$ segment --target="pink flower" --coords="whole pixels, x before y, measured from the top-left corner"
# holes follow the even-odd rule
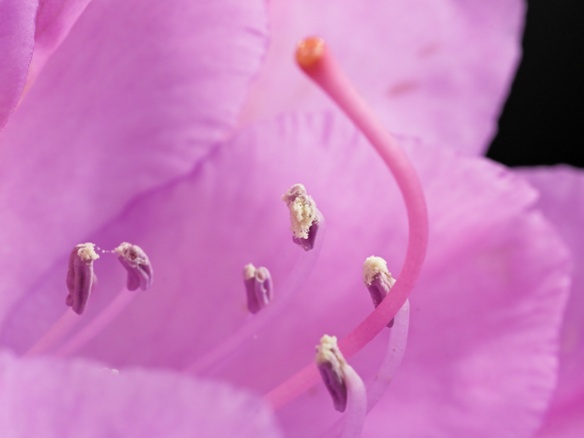
[[[360,276],[362,260],[374,253],[387,259],[399,283],[407,237],[406,213],[393,179],[358,131],[336,109],[326,110],[313,100],[314,86],[306,80],[299,104],[291,105],[265,77],[288,78],[287,73],[271,69],[280,65],[277,52],[271,52],[256,88],[241,114],[248,88],[265,52],[266,22],[263,2],[120,2],[92,1],[41,71],[0,136],[1,229],[0,374],[0,431],[18,436],[316,436],[340,418],[322,384],[314,387],[275,412],[276,420],[257,396],[273,389],[313,358],[313,347],[324,332],[344,336],[373,310]],[[534,208],[535,192],[507,170],[478,158],[463,158],[405,135],[399,140],[420,175],[429,207],[430,243],[424,270],[411,297],[411,329],[405,361],[380,404],[366,419],[365,436],[528,436],[538,429],[555,385],[558,334],[567,291],[569,256],[553,229]],[[453,64],[462,78],[474,78],[480,60],[461,49],[458,35],[471,35],[467,43],[485,57],[501,45],[497,37],[481,39],[478,32],[500,22],[483,10],[456,5],[442,9],[445,56],[440,57],[420,39],[426,27],[404,46],[423,50],[421,65],[396,46],[392,59],[408,58],[392,85],[422,71],[398,103],[404,114],[373,101],[387,123],[439,147],[444,140],[460,150],[467,141],[478,149],[486,142],[516,56],[516,49],[507,49],[505,58],[481,71],[496,92],[486,93],[482,82],[451,81],[445,74]],[[153,287],[138,294],[125,312],[76,354],[84,359],[19,358],[64,312],[65,268],[71,247],[87,240],[112,249],[122,241],[136,242],[147,251],[157,276]],[[297,181],[308,187],[327,223],[320,256],[292,245],[282,194]],[[83,324],[97,316],[124,286],[126,273],[113,257],[103,256],[94,266],[100,281],[83,315]],[[240,271],[248,262],[270,269],[274,301],[250,320]],[[387,348],[387,330],[348,361],[369,385]],[[209,351],[251,323],[259,328],[225,355],[202,365]],[[517,30],[518,22],[506,9],[494,9],[509,22],[502,26]],[[356,14],[349,3],[338,9],[340,23],[353,22],[343,14]],[[360,77],[365,84],[384,74],[382,69]],[[6,117],[19,100],[19,91],[10,96]],[[273,114],[277,110],[302,108],[319,111]],[[10,90],[22,88],[27,69],[14,84]],[[332,37],[333,50],[348,54]],[[382,14],[375,3],[373,22]],[[300,82],[290,76],[290,91]],[[269,119],[243,126],[244,120]],[[368,27],[386,33],[378,23]],[[196,378],[184,370],[199,369]],[[388,66],[374,58],[370,65]]]

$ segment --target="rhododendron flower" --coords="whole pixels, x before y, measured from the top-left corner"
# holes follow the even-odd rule
[[[124,2],[94,0],[87,6],[65,39],[44,64],[0,136],[1,221],[0,380],[0,431],[9,436],[315,436],[344,430],[343,415],[336,412],[323,383],[287,392],[289,377],[314,358],[314,346],[325,332],[343,338],[373,310],[360,274],[363,261],[374,253],[385,258],[397,281],[381,308],[402,284],[408,236],[425,235],[425,229],[410,226],[396,182],[358,129],[337,111],[289,112],[234,129],[236,122],[256,117],[250,112],[240,116],[246,94],[266,48],[266,19],[263,2]],[[368,415],[363,433],[370,436],[432,435],[437,436],[528,436],[538,429],[555,385],[558,335],[568,287],[569,255],[552,228],[534,207],[536,193],[520,178],[480,158],[462,158],[433,143],[443,134],[430,113],[424,113],[425,128],[406,132],[424,138],[397,137],[419,176],[428,206],[430,238],[425,266],[410,299],[412,320],[405,359],[381,404]],[[65,272],[72,248],[80,242],[94,242],[109,251],[126,241],[144,248],[157,277],[150,289],[125,291],[127,273],[111,253],[92,260],[99,280],[72,335],[90,325],[122,292],[135,294],[127,308],[91,339],[69,352],[54,347],[43,357],[23,357],[65,311]],[[303,183],[324,217],[313,250],[294,244],[282,195],[295,183]],[[378,337],[346,357],[352,369],[371,389],[394,327],[384,328]],[[271,282],[266,305],[250,316],[241,271],[249,264],[268,268]],[[472,137],[483,142],[499,95]],[[422,90],[415,105],[406,109],[413,127]],[[276,404],[270,396],[280,388],[286,400]],[[498,76],[498,93],[506,82]],[[254,108],[254,93],[247,105]]]

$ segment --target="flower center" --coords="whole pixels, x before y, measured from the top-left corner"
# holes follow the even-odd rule
[[[409,230],[408,243],[403,268],[397,280],[390,275],[384,260],[377,257],[367,259],[364,266],[364,281],[375,306],[374,310],[337,345],[336,338],[324,336],[319,347],[316,363],[311,363],[265,395],[265,399],[276,409],[291,401],[318,383],[321,375],[332,395],[335,407],[342,411],[350,404],[348,422],[356,429],[361,427],[366,410],[371,408],[371,397],[365,396],[363,384],[342,355],[351,358],[387,326],[392,327],[391,347],[378,374],[383,377],[373,383],[375,398],[383,392],[384,385],[378,382],[388,382],[401,361],[406,342],[409,317],[408,297],[418,277],[425,257],[428,238],[428,222],[424,193],[415,171],[396,141],[384,128],[354,89],[339,67],[321,38],[307,38],[300,43],[296,55],[297,62],[303,71],[333,99],[369,141],[392,173],[401,192],[407,211]],[[93,263],[99,256],[95,253],[93,244],[78,245],[71,254],[67,279],[68,293],[67,304],[71,308],[25,355],[41,354],[54,349],[54,355],[63,357],[71,354],[102,331],[131,301],[135,295],[131,291],[150,288],[154,271],[143,249],[128,243],[123,243],[109,253],[115,253],[128,274],[127,285],[102,313],[57,348],[55,348],[70,332],[87,304],[94,281]],[[286,308],[286,299],[277,300],[268,268],[249,265],[244,266],[243,278],[250,312],[256,314],[253,320],[186,370],[200,372],[232,351],[243,341]],[[295,243],[308,252],[291,275],[288,287],[293,290],[298,287],[314,264],[314,259],[318,255],[325,227],[324,218],[302,184],[295,184],[283,197],[290,211],[292,238]],[[282,295],[289,299],[295,294],[287,293]],[[268,313],[259,311],[270,305]]]

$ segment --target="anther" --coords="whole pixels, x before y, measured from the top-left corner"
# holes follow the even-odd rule
[[[153,277],[153,271],[152,266],[146,254],[139,246],[131,244],[127,242],[122,242],[113,252],[117,255],[120,262],[128,272],[127,283],[127,289],[131,291],[138,289],[146,290],[152,285]]]
[[[387,263],[383,258],[375,256],[370,256],[365,261],[363,265],[363,281],[369,292],[373,303],[376,308],[379,305],[387,295],[395,283],[396,281],[392,276],[387,267]],[[392,327],[394,322],[393,318],[388,324],[388,327]]]
[[[322,216],[313,198],[307,194],[305,187],[301,184],[295,184],[281,197],[288,206],[290,212],[291,228],[293,235],[293,241],[300,246],[306,251],[313,249],[319,228],[319,224],[322,220]]]
[[[66,299],[66,303],[77,314],[82,314],[85,308],[94,284],[96,278],[94,273],[93,262],[100,257],[95,251],[95,245],[92,243],[85,243],[76,245],[70,254],[66,282],[69,293]]]
[[[270,303],[273,297],[273,285],[270,273],[267,268],[263,267],[256,268],[253,264],[248,264],[244,267],[243,276],[247,297],[248,308],[250,312],[255,314]]]
[[[345,381],[344,370],[346,362],[337,345],[337,337],[325,335],[321,339],[319,345],[316,346],[316,354],[315,361],[321,376],[332,398],[335,409],[340,412],[344,412],[347,404],[347,386]]]

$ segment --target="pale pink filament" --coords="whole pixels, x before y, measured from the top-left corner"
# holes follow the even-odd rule
[[[386,353],[373,381],[367,389],[367,414],[377,404],[391,383],[403,359],[407,342],[409,325],[410,305],[408,300],[396,315],[394,319],[394,324],[390,329],[390,334]],[[325,436],[339,436],[346,426],[346,418],[342,417],[332,426],[328,430]]]
[[[68,307],[66,311],[42,337],[24,354],[24,357],[39,355],[48,352],[64,338],[79,321],[80,316],[69,307]]]
[[[66,357],[76,352],[84,345],[98,335],[106,327],[127,307],[137,294],[137,291],[130,291],[124,288],[118,294],[110,304],[97,316],[85,326],[74,334],[71,338],[58,348],[55,352],[55,356],[62,357]]]
[[[347,405],[344,417],[344,426],[340,436],[343,438],[356,438],[360,437],[364,424],[367,411],[367,394],[365,386],[360,377],[350,365],[346,364],[343,369],[345,381],[347,388]]]
[[[402,362],[405,353],[409,329],[410,309],[409,299],[406,302],[396,315],[394,319],[394,323],[390,330],[390,334],[387,351],[372,383],[367,390],[367,411],[369,412],[377,403],[383,395],[393,379]]]
[[[409,160],[396,141],[385,129],[358,94],[338,66],[322,40],[317,38],[309,38],[302,42],[297,53],[298,63],[308,76],[314,80],[340,107],[366,137],[381,157],[392,173],[402,194],[407,211],[409,230],[407,250],[402,270],[390,294],[346,337],[340,341],[339,346],[345,355],[350,357],[360,350],[382,330],[405,303],[419,275],[425,257],[428,238],[428,224],[427,211],[423,189],[416,173]],[[320,381],[315,364],[311,363],[282,384],[265,395],[266,400],[276,409],[294,399]]]

